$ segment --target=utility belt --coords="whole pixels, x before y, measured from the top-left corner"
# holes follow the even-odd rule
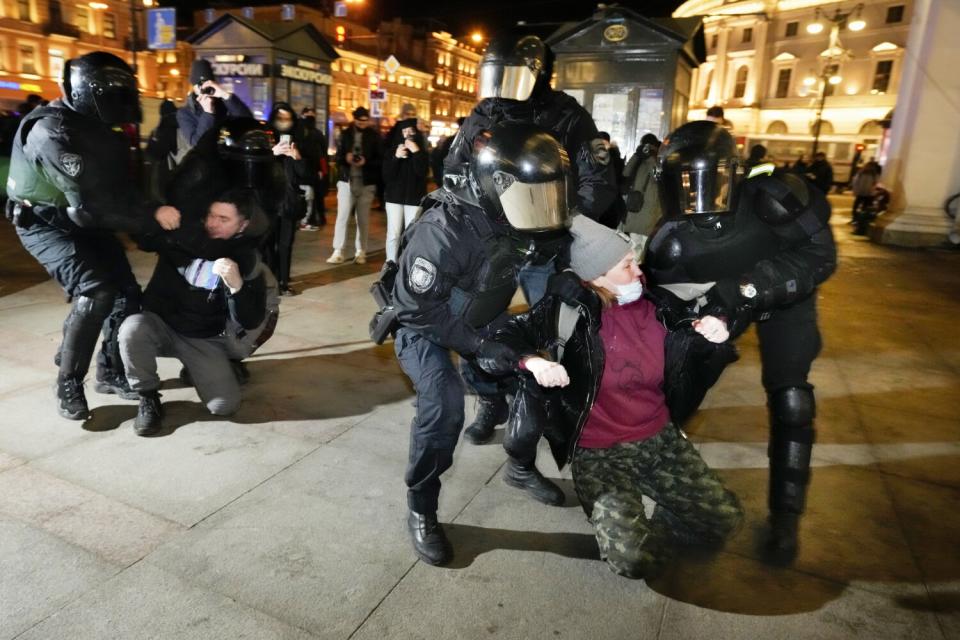
[[[380,309],[374,315],[369,324],[369,336],[377,345],[382,344],[389,337],[394,336],[399,324],[397,317],[397,312],[393,304],[393,290],[399,266],[395,261],[387,260],[381,269],[379,279],[371,285],[370,292]]]

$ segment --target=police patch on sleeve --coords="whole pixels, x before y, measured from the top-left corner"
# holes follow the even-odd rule
[[[60,154],[59,161],[65,173],[72,177],[77,177],[82,172],[83,168],[82,160],[81,156],[77,154],[64,152]]]
[[[423,294],[432,288],[435,283],[437,276],[437,267],[428,260],[422,257],[417,257],[414,261],[408,277],[408,283],[412,291],[417,294]]]

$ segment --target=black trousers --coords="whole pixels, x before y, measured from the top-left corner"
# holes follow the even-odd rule
[[[820,333],[817,324],[816,297],[815,293],[787,308],[775,310],[768,318],[757,323],[762,370],[762,382],[767,395],[770,412],[770,443],[769,452],[770,468],[769,507],[773,511],[803,512],[810,471],[810,458],[814,436],[813,418],[815,413],[813,387],[808,381],[810,369],[822,346]],[[784,394],[792,394],[794,410],[784,412]]]
[[[17,228],[18,236],[26,249],[61,286],[70,299],[86,296],[103,295],[105,291],[114,296],[114,306],[102,324],[103,340],[98,358],[98,378],[109,372],[124,373],[120,357],[118,335],[120,325],[126,317],[139,311],[140,288],[133,274],[123,246],[113,233],[97,231],[67,231],[41,223],[35,223],[29,229]],[[93,345],[67,345],[73,350],[93,353],[97,336],[93,335]],[[78,321],[78,314],[88,307],[78,307],[67,318],[66,322]],[[90,363],[85,363],[82,374]],[[68,334],[66,325],[64,333]]]
[[[272,221],[270,233],[263,243],[262,250],[264,260],[271,270],[275,277],[281,290],[288,288],[292,261],[292,251],[296,232],[299,226],[299,220],[277,215]]]

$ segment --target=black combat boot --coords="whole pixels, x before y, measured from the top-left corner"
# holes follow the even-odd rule
[[[492,439],[496,427],[507,420],[509,413],[509,407],[501,397],[488,398],[481,395],[478,400],[478,408],[476,419],[464,432],[464,438],[469,442],[475,445],[485,444]]]
[[[565,502],[565,496],[562,490],[554,483],[542,475],[536,467],[534,460],[526,463],[510,456],[503,478],[507,485],[526,491],[533,499],[550,506],[562,506]]]
[[[82,379],[75,376],[60,374],[57,380],[56,392],[58,403],[58,411],[61,416],[73,420],[86,420],[89,416],[89,408],[85,397]]]
[[[94,389],[99,393],[108,394],[114,394],[125,400],[137,400],[140,396],[137,392],[131,389],[125,375],[108,370],[98,370]]]
[[[453,557],[452,547],[443,530],[442,526],[437,519],[436,514],[421,514],[412,510],[408,512],[407,525],[415,552],[420,559],[431,565],[442,565],[448,563]]]
[[[149,436],[158,433],[162,428],[162,408],[160,400],[160,394],[156,391],[148,391],[139,393],[140,402],[137,415],[134,424],[134,431],[139,436]]]
[[[770,565],[785,566],[792,564],[798,554],[798,534],[799,514],[785,511],[771,511],[769,518],[769,535],[766,543],[765,558]]]

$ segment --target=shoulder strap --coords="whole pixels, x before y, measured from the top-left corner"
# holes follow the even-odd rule
[[[572,336],[574,332],[581,313],[579,308],[566,303],[561,303],[559,310],[557,340],[558,338],[557,355],[557,362],[562,361],[566,343]]]

